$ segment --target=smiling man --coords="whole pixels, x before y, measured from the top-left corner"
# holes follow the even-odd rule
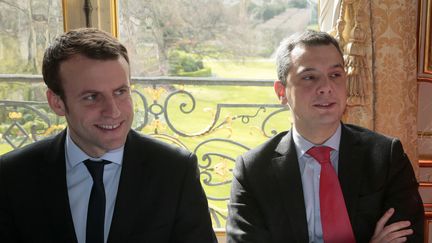
[[[274,83],[275,92],[282,104],[288,105],[292,113],[293,124],[291,130],[278,134],[262,145],[237,158],[233,179],[227,226],[228,242],[260,243],[287,242],[341,243],[362,242],[423,242],[423,206],[418,191],[418,185],[411,164],[398,139],[390,138],[357,126],[340,123],[345,109],[347,96],[346,85],[347,80],[342,52],[336,40],[326,33],[309,30],[292,36],[281,43],[277,53],[277,70],[279,80]]]
[[[196,156],[179,148],[170,146],[131,130],[133,119],[133,103],[131,97],[129,60],[126,48],[109,34],[95,29],[77,29],[69,32],[57,38],[45,52],[43,63],[43,78],[48,87],[46,94],[49,105],[56,114],[66,118],[67,129],[55,136],[4,155],[0,159],[0,242],[76,242],[80,243],[127,242],[196,242],[211,243],[216,242],[210,219],[206,197],[200,183]]]

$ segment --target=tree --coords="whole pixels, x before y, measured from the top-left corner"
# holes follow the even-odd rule
[[[179,50],[197,55],[214,57],[231,55],[232,56],[242,56],[251,54],[250,45],[253,41],[253,27],[241,12],[246,1],[242,1],[235,5],[225,5],[222,0],[160,0],[130,1],[122,0],[120,4],[121,13],[120,28],[128,31],[120,38],[125,38],[125,42],[136,46],[127,48],[137,55],[153,54],[158,67],[151,66],[152,62],[147,62],[147,67],[142,60],[137,66],[144,71],[138,73],[145,75],[156,73],[160,75],[167,75],[169,68],[169,50]]]
[[[47,0],[0,0],[0,14],[2,21],[0,21],[0,37],[2,45],[7,45],[3,49],[9,50],[4,52],[0,61],[3,63],[10,63],[10,65],[4,65],[3,69],[0,69],[1,72],[9,72],[13,73],[18,72],[35,74],[40,73],[42,55],[50,40],[51,35],[57,35],[62,29],[61,7],[59,1]]]

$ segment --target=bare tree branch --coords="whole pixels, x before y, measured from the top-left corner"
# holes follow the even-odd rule
[[[0,0],[0,3],[2,3],[9,6],[21,11],[24,13],[26,13],[27,10],[26,9],[21,7],[17,4],[16,3],[15,1],[11,1],[10,3],[10,1]]]

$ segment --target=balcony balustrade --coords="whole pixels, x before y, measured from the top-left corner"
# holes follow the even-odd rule
[[[164,141],[187,149],[197,154],[201,181],[208,199],[213,224],[215,228],[224,228],[227,215],[227,203],[229,198],[231,179],[236,157],[281,131],[288,129],[290,125],[290,114],[287,107],[278,104],[272,88],[273,84],[272,80],[243,80],[207,78],[156,77],[152,78],[132,77],[132,94],[134,102],[134,115],[133,129]],[[0,102],[0,154],[23,147],[28,144],[56,134],[66,128],[65,118],[57,116],[51,111],[45,99],[44,93],[46,89],[41,76],[33,75],[0,75]]]

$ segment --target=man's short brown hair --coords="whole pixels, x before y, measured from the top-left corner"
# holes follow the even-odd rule
[[[94,28],[81,28],[79,29],[72,30],[56,38],[50,46],[46,50],[44,54],[42,67],[43,79],[46,84],[55,94],[60,96],[63,100],[65,99],[60,76],[60,67],[61,63],[76,55],[82,55],[91,59],[104,60],[111,60],[119,58],[121,56],[129,63],[128,53],[126,49],[118,40],[108,33]]]

